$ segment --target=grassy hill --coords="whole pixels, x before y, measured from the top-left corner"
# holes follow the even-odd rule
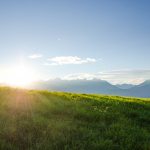
[[[82,94],[77,94],[54,92],[26,90],[7,88],[0,88],[0,149],[5,150],[58,150],[56,149],[63,150],[150,150],[150,99],[140,99],[111,96],[92,95]]]

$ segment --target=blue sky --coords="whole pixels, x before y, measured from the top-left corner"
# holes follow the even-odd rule
[[[13,63],[13,67],[21,62],[28,66],[38,74],[37,79],[45,79],[57,77],[66,78],[71,76],[84,77],[82,78],[96,77],[107,80],[114,83],[129,82],[136,83],[150,78],[150,9],[150,0],[89,0],[12,0],[0,0],[0,66],[1,75],[3,72],[3,68],[9,68]],[[115,74],[119,72],[119,76]]]

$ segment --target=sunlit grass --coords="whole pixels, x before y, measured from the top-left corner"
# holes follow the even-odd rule
[[[48,150],[63,149],[74,150],[87,149],[118,150],[122,149],[123,150],[146,150],[150,149],[150,99],[140,99],[120,97],[80,94],[75,94],[59,92],[54,92],[29,90],[24,90],[8,88],[0,88],[0,149],[18,149],[18,150],[22,149],[26,150],[35,149],[43,150],[44,149]]]

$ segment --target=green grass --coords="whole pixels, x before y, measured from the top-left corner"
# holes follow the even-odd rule
[[[129,98],[114,96],[91,95],[85,94],[76,94],[56,92],[26,90],[7,88],[0,88],[0,150],[72,150],[150,150],[150,99],[145,99]]]

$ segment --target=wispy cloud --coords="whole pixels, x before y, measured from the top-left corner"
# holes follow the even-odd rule
[[[114,84],[119,84],[117,83],[121,84],[126,83],[138,84],[146,80],[150,80],[150,70],[116,70],[112,71],[108,71],[95,73],[91,74],[93,73],[82,73],[74,74],[70,74],[64,77],[63,79],[72,80],[87,79],[85,80],[99,79],[108,81]]]
[[[49,63],[45,63],[45,65],[53,65],[51,66],[58,65],[63,65],[76,64],[80,64],[93,63],[97,61],[95,58],[83,58],[85,59],[75,56],[60,56],[56,57],[53,57],[48,59]]]
[[[138,69],[136,70],[117,70],[106,72],[99,72],[99,73],[105,81],[106,80],[107,80],[115,84],[118,83],[129,83],[138,84],[146,80],[149,80],[150,78],[150,70],[146,69],[148,70],[144,69],[146,70],[142,69]]]
[[[31,59],[37,59],[43,57],[43,55],[41,54],[33,54],[29,56],[27,56]]]
[[[94,73],[96,74],[92,73],[94,74],[90,73],[78,73],[74,74],[69,74],[62,78],[65,80],[81,80],[85,79],[88,80],[92,80],[96,78],[96,79],[100,79],[101,78],[97,75],[99,74]]]

